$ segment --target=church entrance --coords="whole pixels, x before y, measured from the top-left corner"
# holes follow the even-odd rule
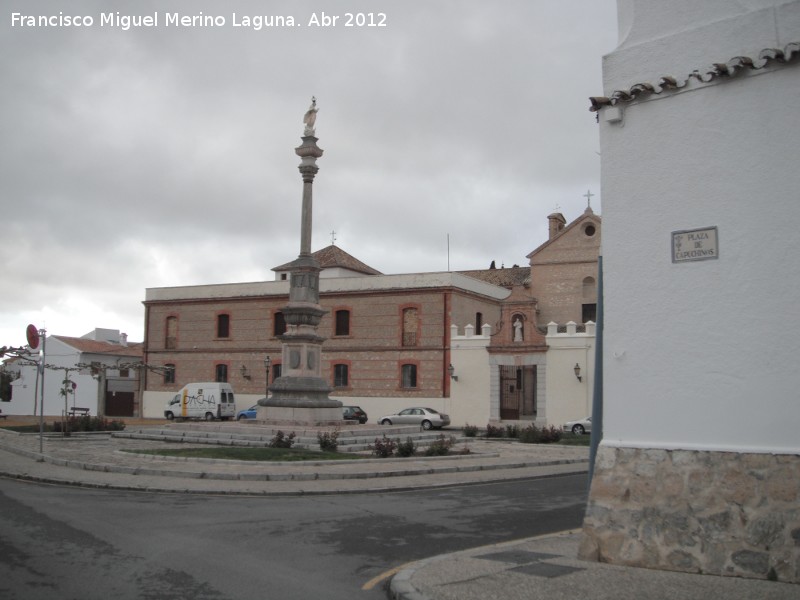
[[[536,411],[536,382],[537,374],[535,365],[531,366],[500,366],[500,420],[516,420],[535,417]]]

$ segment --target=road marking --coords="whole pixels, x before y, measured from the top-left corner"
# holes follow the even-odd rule
[[[406,563],[404,564],[384,572],[375,577],[364,584],[361,589],[365,591],[371,590],[377,585],[383,581],[396,575],[397,573],[413,563]]]

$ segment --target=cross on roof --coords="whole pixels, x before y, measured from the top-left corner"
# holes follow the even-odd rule
[[[331,245],[335,245],[336,238],[336,234],[335,230],[332,230],[331,233]]]
[[[587,198],[587,206],[590,207],[591,207],[591,197],[595,195],[593,194],[592,194],[590,190],[587,190],[587,193],[582,196]]]

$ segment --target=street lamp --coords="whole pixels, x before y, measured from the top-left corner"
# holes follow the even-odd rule
[[[266,379],[265,398],[268,398],[269,386],[269,376],[270,374],[271,360],[268,354],[264,359],[264,363],[266,372]]]

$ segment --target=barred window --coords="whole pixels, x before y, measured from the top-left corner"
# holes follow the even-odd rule
[[[418,319],[418,312],[416,308],[407,308],[403,310],[402,317],[402,346],[417,346]]]
[[[177,349],[178,320],[177,317],[172,316],[166,318],[165,335],[165,349]]]
[[[221,314],[217,316],[217,338],[225,338],[229,337],[230,333],[230,315],[226,314]]]
[[[273,336],[277,337],[286,333],[286,324],[284,316],[282,312],[275,312],[273,318]]]
[[[335,336],[346,336],[350,335],[350,310],[337,310],[335,314]]]
[[[334,367],[334,388],[348,387],[349,383],[349,370],[348,365],[344,364],[335,364]]]
[[[403,364],[401,371],[401,388],[417,388],[417,366],[414,364]]]

